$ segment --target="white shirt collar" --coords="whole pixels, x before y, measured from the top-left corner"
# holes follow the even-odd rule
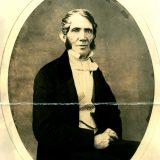
[[[69,51],[68,49],[68,53],[74,57],[74,58],[79,59],[81,58],[79,57],[82,56],[78,53],[70,49]],[[91,51],[88,56],[87,58],[83,59],[80,60],[86,60],[93,56],[95,54],[93,53],[95,52]]]
[[[89,56],[85,59],[80,59],[80,54],[77,53],[71,50],[68,50],[69,60],[72,70],[73,69],[84,71],[93,71],[97,70],[98,66],[97,63],[91,61],[90,57],[93,56],[94,53],[92,52],[94,51],[90,52]]]

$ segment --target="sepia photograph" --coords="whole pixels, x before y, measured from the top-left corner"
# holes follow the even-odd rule
[[[22,5],[22,9],[17,15],[8,36],[3,40],[7,43],[2,47],[1,66],[1,128],[5,128],[2,135],[3,141],[0,142],[0,154],[2,151],[2,159],[29,160],[56,160],[61,159],[76,160],[112,160],[149,159],[152,157],[156,159],[160,156],[155,148],[150,148],[153,144],[152,137],[158,133],[160,127],[156,128],[155,121],[159,122],[158,115],[159,111],[158,94],[157,90],[159,77],[157,75],[159,68],[158,49],[156,50],[156,45],[145,21],[145,19],[143,24],[139,17],[126,7],[120,1],[112,0],[83,0],[79,1],[73,0],[46,0],[42,1],[34,0]],[[7,150],[12,150],[16,156],[11,158],[11,155],[6,155]],[[148,150],[154,149],[157,154],[151,155]],[[5,26],[5,21],[1,18],[2,26]],[[10,146],[6,149],[2,150],[1,146]]]

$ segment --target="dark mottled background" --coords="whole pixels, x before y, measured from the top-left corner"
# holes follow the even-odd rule
[[[79,0],[81,1],[73,0],[47,0],[37,7],[24,24],[20,32],[14,47],[10,63],[9,76],[9,97],[11,103],[23,103],[23,105],[12,105],[11,108],[13,116],[17,129],[24,144],[27,149],[34,159],[36,152],[36,141],[33,135],[31,126],[32,120],[32,105],[26,105],[22,102],[32,102],[33,88],[33,81],[36,74],[42,66],[59,56],[64,50],[64,44],[59,40],[58,33],[60,29],[60,23],[65,13],[74,8],[86,8],[92,12],[98,24],[98,31],[96,41],[97,47],[95,53],[94,59],[99,65],[104,74],[107,81],[110,85],[120,107],[123,126],[123,137],[124,139],[141,141],[145,132],[148,122],[152,106],[152,105],[148,103],[152,103],[154,94],[154,78],[152,64],[150,55],[143,36],[140,30],[131,15],[119,3],[114,0]],[[136,103],[141,103],[146,103],[142,105]],[[126,103],[126,105],[122,105],[121,103]]]

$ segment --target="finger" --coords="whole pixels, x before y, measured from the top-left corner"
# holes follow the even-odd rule
[[[109,135],[110,137],[118,139],[118,135],[116,133],[116,131],[115,133],[112,129],[109,133]]]
[[[113,140],[116,138],[111,137],[109,138],[109,142],[115,141]]]
[[[108,127],[105,131],[106,133],[110,133],[112,130],[109,128]]]
[[[101,142],[95,145],[96,148],[99,149],[103,149],[109,146],[109,141],[105,141]]]
[[[118,139],[118,135],[114,133],[110,133],[109,135],[110,137]]]

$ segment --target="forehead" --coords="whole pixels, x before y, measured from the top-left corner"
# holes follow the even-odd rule
[[[77,13],[78,14],[75,14],[70,17],[70,21],[71,23],[70,28],[76,28],[74,27],[83,28],[89,28],[93,29],[91,22],[85,17],[84,17]]]

